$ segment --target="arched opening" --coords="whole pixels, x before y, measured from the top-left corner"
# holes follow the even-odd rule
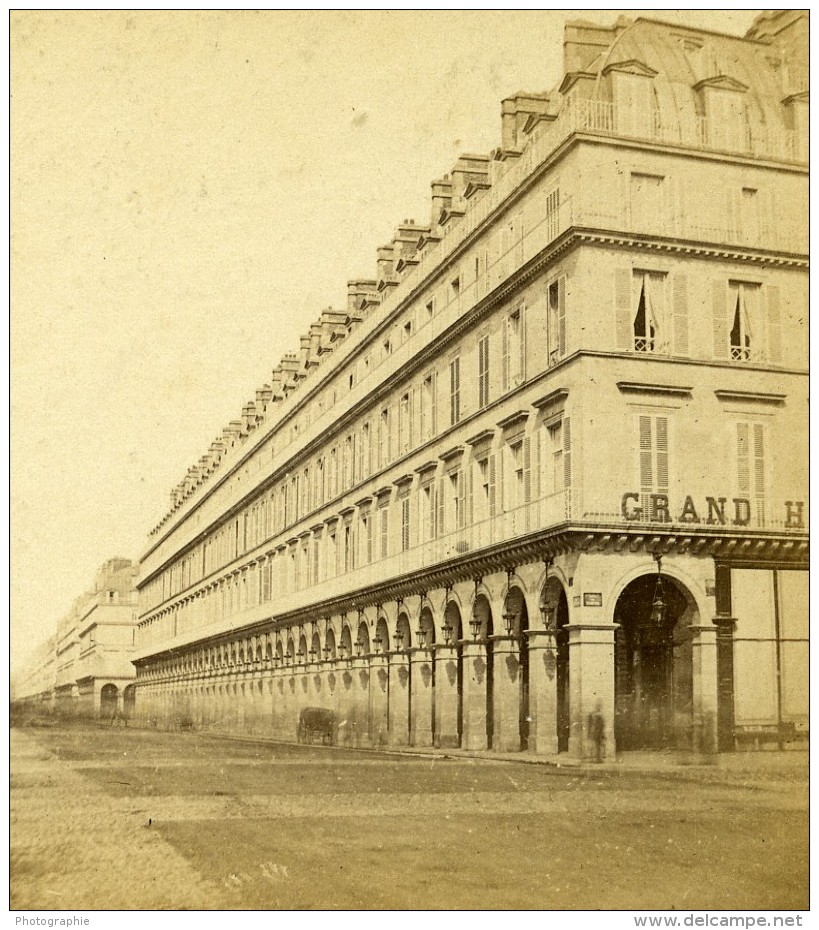
[[[306,663],[308,660],[308,651],[307,640],[304,632],[300,632],[297,658],[299,663]]]
[[[615,635],[615,713],[614,730],[617,750],[655,749],[690,746],[693,720],[693,674],[691,626],[698,622],[699,616],[695,601],[688,590],[667,575],[654,573],[641,576],[629,583],[618,598],[614,613],[614,622],[619,625]]]
[[[366,622],[362,621],[359,625],[355,646],[356,656],[367,656],[371,653],[369,630]]]
[[[321,661],[321,647],[319,634],[317,630],[315,630],[312,636],[309,656],[311,662]]]
[[[527,750],[529,742],[530,708],[529,685],[529,662],[528,633],[529,625],[528,612],[525,600],[521,591],[516,587],[511,589],[507,595],[505,609],[505,621],[511,619],[512,627],[511,633],[515,636],[518,645],[519,725],[520,750]]]
[[[354,654],[353,649],[351,632],[349,626],[345,624],[342,630],[341,639],[339,649],[341,659],[350,659]]]
[[[473,623],[478,623],[478,631],[477,640],[485,644],[486,656],[486,726],[487,748],[492,748],[494,736],[494,656],[493,643],[491,638],[494,634],[492,613],[488,600],[483,594],[478,594],[473,607]]]
[[[423,606],[419,618],[419,642],[428,650],[427,655],[434,656],[435,634],[435,628],[432,613],[428,606]],[[430,711],[431,715],[430,726],[432,738],[432,744],[435,745],[436,733],[436,706],[435,702],[436,696],[435,692],[436,686],[436,662],[432,659],[428,664],[421,668],[424,675],[429,668]]]
[[[568,627],[569,621],[568,603],[565,591],[559,580],[555,577],[548,579],[543,591],[541,602],[545,611],[545,627],[554,633],[555,640],[554,663],[553,667],[556,680],[556,719],[558,752],[567,752],[569,748],[570,728],[570,660]]]
[[[334,661],[337,657],[336,640],[334,630],[330,628],[326,631],[325,642],[325,646],[324,650],[325,658],[329,661]]]
[[[118,689],[116,685],[110,683],[103,686],[100,693],[100,715],[104,718],[112,718],[116,715],[118,702]]]
[[[412,663],[402,656],[399,661],[403,663],[399,671],[399,675],[406,673],[406,679],[405,686],[407,699],[406,703],[407,713],[406,719],[403,723],[403,738],[408,743],[410,738],[412,714]],[[396,651],[409,650],[413,644],[408,616],[402,612],[398,617],[396,625],[395,646]]]
[[[455,644],[456,654],[456,685],[457,691],[456,722],[457,744],[460,748],[463,743],[463,631],[460,611],[455,601],[450,601],[446,606],[444,617],[443,633],[449,637],[449,642]]]
[[[388,626],[386,619],[382,616],[378,620],[376,628],[376,635],[374,641],[375,650],[380,653],[387,653],[390,649],[390,640]]]
[[[136,702],[136,686],[133,684],[126,686],[123,693],[123,711],[126,719],[130,719],[134,714]]]

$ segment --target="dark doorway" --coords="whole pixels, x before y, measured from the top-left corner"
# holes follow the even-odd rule
[[[568,626],[569,622],[568,602],[565,593],[561,588],[556,608],[555,631],[556,658],[557,728],[558,752],[568,752],[570,735],[570,659]]]
[[[615,607],[614,622],[619,625],[615,635],[615,738],[618,750],[643,749],[663,749],[690,745],[692,728],[693,690],[691,636],[690,627],[698,615],[692,598],[672,578],[651,574],[635,579],[622,592]],[[651,609],[659,597],[664,609],[660,611]]]

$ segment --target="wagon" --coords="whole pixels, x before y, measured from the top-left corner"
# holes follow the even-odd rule
[[[336,715],[333,710],[317,707],[309,707],[301,709],[297,731],[297,742],[302,743],[312,743],[317,736],[323,744],[335,745],[337,729]]]

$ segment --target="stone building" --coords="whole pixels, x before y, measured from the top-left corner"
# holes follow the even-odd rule
[[[135,670],[131,660],[135,645],[136,619],[136,577],[139,567],[129,559],[113,558],[105,562],[97,572],[93,588],[77,598],[66,616],[58,623],[56,633],[36,653],[28,675],[19,685],[13,700],[30,706],[35,704],[51,709],[64,716],[109,717],[117,711],[132,714],[135,701]]]
[[[777,11],[761,16],[744,39],[640,18],[605,28],[575,21],[565,27],[565,77],[549,93],[518,93],[502,103],[500,146],[489,155],[464,155],[432,186],[429,218],[404,221],[378,253],[374,278],[349,281],[347,307],[325,311],[172,493],[170,510],[151,535],[141,563],[137,665],[138,713],[157,719],[294,739],[300,708],[318,705],[336,710],[341,741],[361,745],[429,745],[583,756],[616,750],[791,745],[807,733],[807,13]]]

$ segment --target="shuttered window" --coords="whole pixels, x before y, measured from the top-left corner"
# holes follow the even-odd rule
[[[422,439],[426,441],[434,438],[437,433],[436,372],[431,372],[423,381],[421,392],[421,427]]]
[[[460,420],[460,357],[455,357],[450,362],[450,425],[456,425]]]
[[[644,515],[650,520],[654,518],[651,495],[656,494],[668,494],[669,484],[669,458],[668,417],[640,415],[638,419],[639,443],[639,476],[641,500]]]
[[[763,425],[758,423],[740,422],[737,426],[737,486],[738,496],[749,501],[752,516],[758,526],[763,527],[765,523],[765,438]]]
[[[510,313],[504,322],[502,333],[502,368],[503,386],[505,391],[522,383],[525,379],[526,340],[525,335],[525,307],[522,303],[517,309]]]
[[[549,285],[547,291],[547,340],[548,362],[550,366],[555,364],[566,355],[566,277],[562,276]]]
[[[402,551],[407,551],[410,547],[410,499],[406,496],[401,502],[401,529]]]
[[[383,505],[379,511],[381,546],[381,559],[388,557],[389,541],[389,509],[388,505]]]
[[[478,403],[479,409],[485,408],[489,402],[489,337],[487,334],[478,341]]]
[[[766,289],[767,314],[763,314],[761,303],[761,287],[755,283],[714,280],[712,285],[713,347],[714,358],[743,362],[763,359],[767,355],[773,360],[781,359],[781,345],[778,290]],[[767,315],[767,354],[766,349],[765,315]]]

